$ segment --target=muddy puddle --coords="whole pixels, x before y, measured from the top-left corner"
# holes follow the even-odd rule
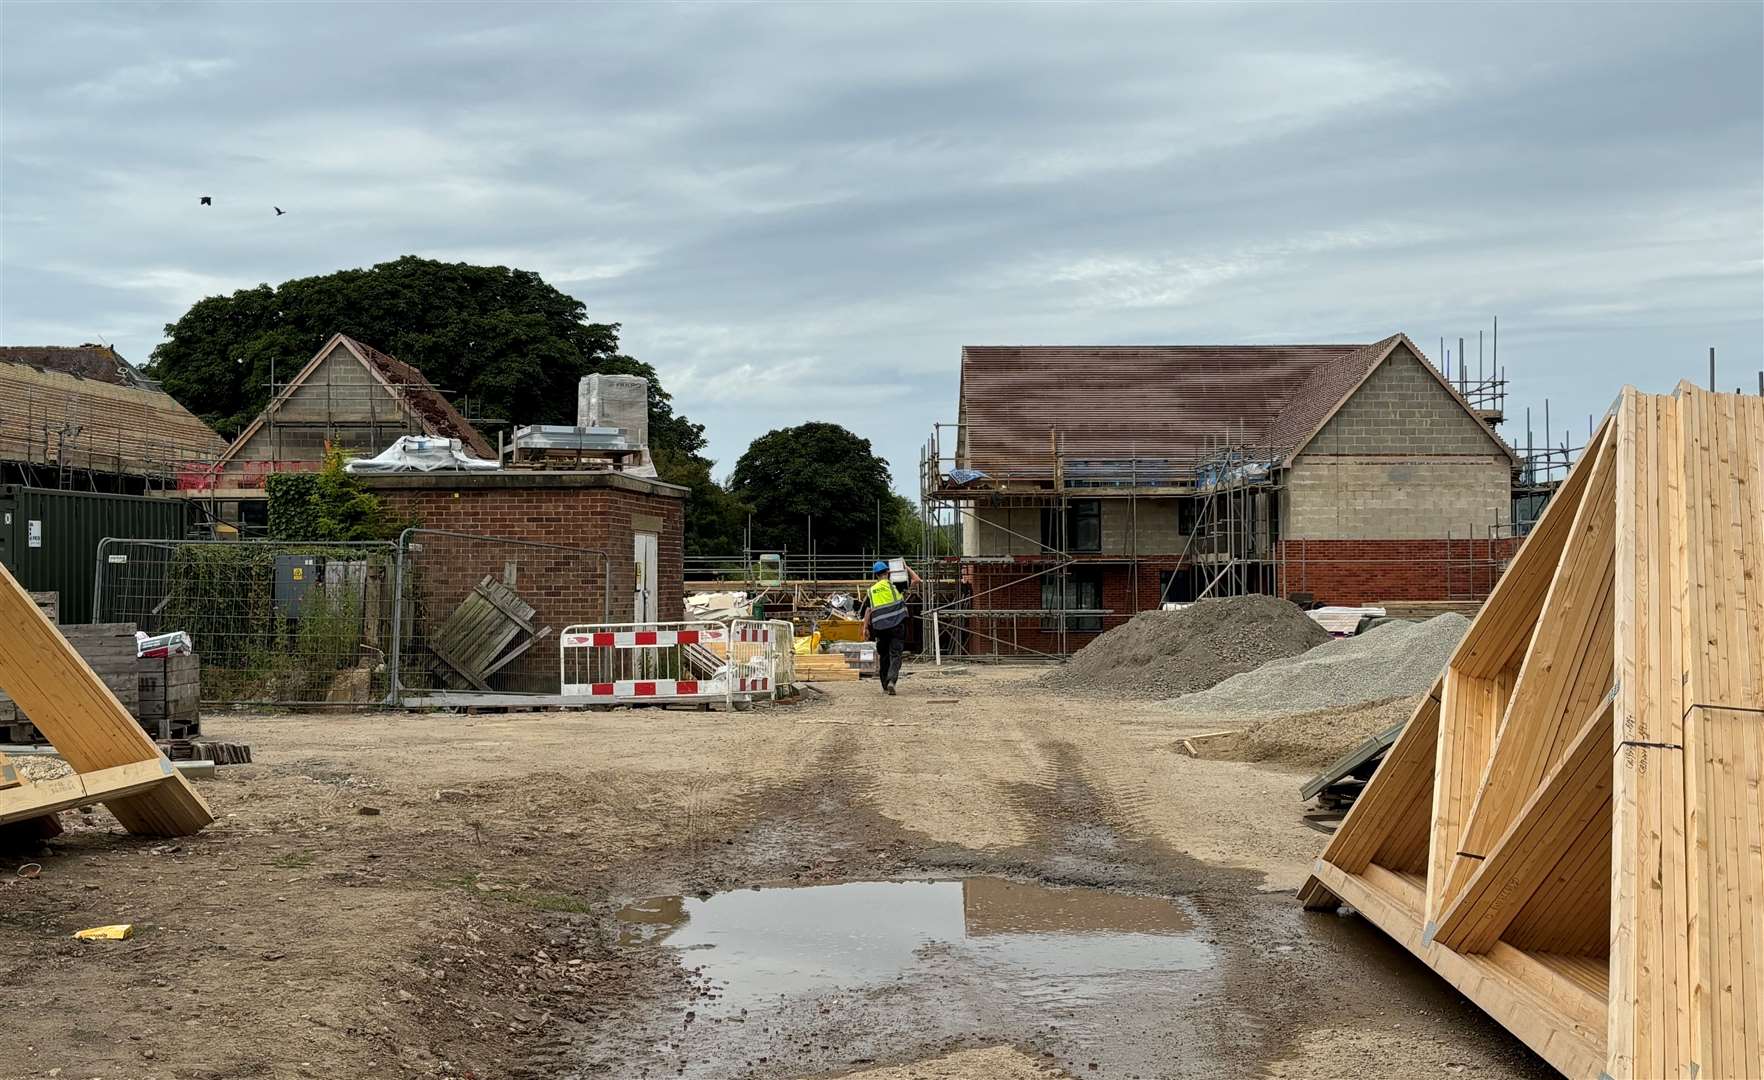
[[[950,881],[876,882],[734,891],[705,898],[664,897],[636,902],[618,914],[621,937],[629,946],[655,942],[679,950],[680,962],[698,977],[700,992],[651,1043],[650,1076],[790,1075],[898,1058],[914,1049],[974,1038],[1042,1048],[1048,1057],[1079,1065],[1108,1058],[1110,1075],[1153,1074],[1154,1060],[1125,1060],[1163,1040],[1138,1038],[1154,1022],[1167,1032],[1176,1003],[1191,1003],[1216,987],[1216,948],[1201,916],[1185,901],[1076,888],[1057,888],[984,877]]]
[[[908,977],[933,952],[968,959],[1003,978],[1031,977],[1074,1002],[1096,996],[1116,976],[1195,971],[1210,963],[1211,948],[1194,936],[1195,919],[1176,901],[1086,889],[1058,889],[991,878],[932,882],[861,882],[811,887],[749,889],[700,899],[668,897],[634,903],[619,914],[624,940],[656,939],[682,951],[685,964],[700,971],[714,997],[703,1012],[728,1011],[807,992],[873,987]]]

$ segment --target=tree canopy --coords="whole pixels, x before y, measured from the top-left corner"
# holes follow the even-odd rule
[[[917,553],[918,529],[909,503],[892,491],[887,461],[873,453],[871,443],[835,423],[811,422],[794,427],[774,430],[755,440],[739,460],[730,479],[730,493],[753,511],[754,548],[807,552],[811,515],[815,549],[829,554],[876,553],[879,517],[885,555]]]
[[[351,269],[205,298],[165,329],[167,337],[152,353],[150,369],[174,398],[229,438],[234,436],[267,404],[273,363],[277,377],[285,381],[335,333],[342,332],[414,366],[455,402],[469,403],[471,414],[523,423],[574,424],[579,378],[590,373],[641,375],[650,381],[651,446],[692,457],[704,449],[703,428],[676,414],[652,367],[619,351],[618,323],[589,323],[584,303],[552,287],[533,271],[404,257],[365,269]]]

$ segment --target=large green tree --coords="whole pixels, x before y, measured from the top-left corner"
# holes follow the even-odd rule
[[[469,404],[472,414],[520,423],[574,424],[579,378],[590,373],[641,375],[650,381],[651,444],[693,458],[705,447],[702,427],[676,414],[652,367],[619,351],[618,324],[588,322],[584,303],[554,288],[533,271],[404,257],[365,269],[352,269],[204,298],[165,330],[167,337],[153,352],[149,366],[174,398],[231,438],[267,404],[272,369],[285,382],[333,333],[345,333],[413,365],[455,401]]]
[[[687,552],[695,555],[739,552],[746,509],[711,479],[702,426],[677,413],[652,367],[619,351],[618,324],[589,322],[584,303],[550,286],[536,272],[405,257],[364,269],[351,269],[202,299],[165,331],[167,339],[152,352],[150,369],[179,402],[231,438],[268,403],[271,375],[285,382],[335,333],[344,333],[410,363],[472,415],[523,423],[575,424],[578,380],[589,373],[640,375],[649,381],[650,442],[661,478],[691,489],[687,510]]]
[[[876,553],[879,516],[886,555],[916,554],[918,543],[913,538],[910,551],[891,548],[905,541],[917,528],[902,525],[902,508],[911,509],[892,489],[887,461],[873,453],[871,442],[834,423],[812,422],[770,432],[754,441],[739,460],[730,479],[729,492],[752,510],[755,548],[807,552],[811,520],[815,549],[830,554]]]
[[[685,455],[664,448],[654,454],[658,472],[664,479],[688,488],[690,492],[685,523],[684,552],[690,556],[734,555],[742,552],[748,508],[734,495],[714,480],[711,474],[712,462],[702,457]]]

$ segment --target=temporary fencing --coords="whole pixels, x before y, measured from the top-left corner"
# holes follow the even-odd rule
[[[559,638],[560,688],[564,697],[580,697],[592,704],[747,702],[776,696],[789,687],[791,627],[780,621],[737,620],[727,623],[709,621],[571,625]]]

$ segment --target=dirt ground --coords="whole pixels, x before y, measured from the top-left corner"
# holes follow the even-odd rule
[[[1326,838],[1301,824],[1294,770],[1180,756],[1175,739],[1221,725],[1172,717],[1157,705],[1058,695],[1032,686],[1033,672],[978,668],[910,671],[893,699],[867,680],[746,712],[630,711],[504,715],[217,715],[204,720],[209,736],[252,744],[257,762],[198,783],[220,819],[201,835],[168,842],[130,838],[103,812],[65,816],[68,832],[41,850],[0,854],[0,982],[9,988],[11,1042],[0,1075],[87,1078],[667,1076],[933,1078],[1450,1075],[1551,1076],[1535,1057],[1357,917],[1302,913],[1291,894]],[[1196,913],[1215,959],[1202,991],[1151,986],[1127,1008],[1034,1025],[984,985],[943,980],[902,1006],[902,988],[780,1005],[765,1024],[694,1023],[693,1003],[708,992],[690,957],[659,943],[621,942],[614,912],[636,897],[707,894],[764,884],[984,876],[1178,897]],[[76,942],[74,930],[118,921],[137,926],[127,942]]]

